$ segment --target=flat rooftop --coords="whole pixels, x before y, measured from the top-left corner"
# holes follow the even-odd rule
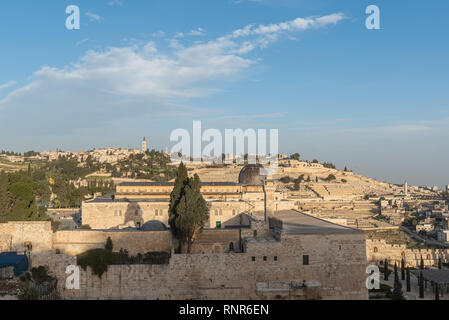
[[[102,196],[86,202],[91,203],[109,203],[130,202],[169,202],[169,199],[163,198],[134,198],[130,199],[124,198],[114,198],[112,194]]]
[[[289,234],[305,234],[328,233],[355,232],[362,232],[364,231],[343,226],[326,221],[294,210],[285,210],[276,212],[272,218],[276,219],[282,222],[282,231],[283,231]]]
[[[143,186],[141,187],[148,186],[174,186],[174,182],[124,182],[117,185],[120,186],[124,187],[128,186],[130,187],[137,186]],[[232,182],[201,182],[201,186],[236,186],[240,185],[240,184]]]

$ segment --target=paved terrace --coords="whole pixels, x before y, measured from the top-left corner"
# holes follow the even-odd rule
[[[306,234],[329,233],[361,232],[360,230],[347,227],[335,224],[294,210],[277,211],[272,218],[274,220],[272,224],[275,227],[281,228],[283,232],[290,234]]]

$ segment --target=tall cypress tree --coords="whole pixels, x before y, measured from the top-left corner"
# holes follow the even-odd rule
[[[401,260],[401,280],[405,280],[405,261],[403,257]]]
[[[424,279],[422,271],[421,270],[419,277],[419,298],[423,299],[424,297]]]
[[[181,246],[187,243],[187,253],[190,253],[192,245],[196,238],[203,228],[209,217],[209,209],[200,191],[201,187],[201,183],[197,174],[192,178],[188,178],[186,166],[182,162],[178,169],[177,177],[175,181],[175,185],[170,197],[169,214],[169,221],[173,234],[179,241]]]
[[[407,292],[411,292],[410,276],[410,271],[408,267],[407,266],[406,275],[406,290]]]
[[[384,280],[387,281],[388,281],[388,276],[389,270],[388,265],[388,261],[389,260],[385,259],[384,264]]]
[[[435,287],[435,300],[439,300],[439,286],[436,282]]]
[[[394,288],[392,294],[392,300],[405,300],[405,298],[402,291],[402,285],[399,279],[398,273],[396,268],[395,273],[394,284]],[[396,264],[394,265],[396,266]]]

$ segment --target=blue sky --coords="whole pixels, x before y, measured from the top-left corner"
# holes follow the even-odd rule
[[[46,1],[16,0],[0,2],[0,148],[18,151],[64,149],[75,151],[107,146],[137,147],[142,135],[150,139],[150,146],[160,150],[170,145],[169,134],[175,128],[191,129],[193,120],[203,120],[203,128],[279,128],[280,151],[286,153],[299,152],[303,158],[335,162],[339,168],[346,166],[365,175],[396,183],[439,185],[449,184],[449,105],[449,44],[447,40],[449,3],[444,0],[426,1],[342,0],[218,0],[172,1],[168,0],[134,1],[122,0]],[[81,29],[69,31],[65,27],[67,5],[78,5],[81,12]],[[367,30],[365,8],[372,4],[379,6],[381,13],[381,30]]]

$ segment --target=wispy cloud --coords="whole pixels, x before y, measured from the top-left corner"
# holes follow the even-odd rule
[[[95,22],[102,22],[103,20],[104,19],[100,16],[91,12],[87,12],[86,15],[87,16],[90,18],[90,21]]]
[[[112,47],[102,50],[90,50],[77,62],[62,68],[46,66],[34,73],[29,84],[15,90],[0,102],[0,123],[8,123],[4,120],[25,115],[29,118],[30,129],[36,123],[34,119],[39,118],[53,128],[55,123],[59,123],[63,131],[71,124],[78,126],[81,121],[84,126],[102,126],[98,119],[103,122],[114,121],[123,121],[124,117],[139,118],[146,114],[156,115],[165,111],[177,102],[183,103],[191,98],[207,96],[219,91],[223,82],[238,81],[252,65],[260,63],[260,59],[251,57],[250,53],[257,49],[263,49],[282,35],[335,24],[342,19],[342,14],[301,19],[272,25],[248,26],[217,38],[201,43],[182,42],[183,38],[173,39],[168,48],[159,49],[154,42],[135,42],[122,47]]]
[[[17,81],[9,81],[9,82],[2,84],[0,84],[0,90],[2,90],[13,86],[17,84]]]
[[[112,6],[123,6],[123,2],[119,0],[113,0],[107,3],[109,4],[107,5]]]
[[[152,33],[152,37],[156,38],[160,38],[165,37],[166,33],[162,30],[159,30],[159,31]]]
[[[202,28],[198,28],[195,30],[193,30],[189,32],[189,35],[192,36],[205,36],[207,35],[204,29]]]
[[[76,46],[78,46],[85,43],[89,41],[89,38],[85,38],[81,40],[76,43]]]

